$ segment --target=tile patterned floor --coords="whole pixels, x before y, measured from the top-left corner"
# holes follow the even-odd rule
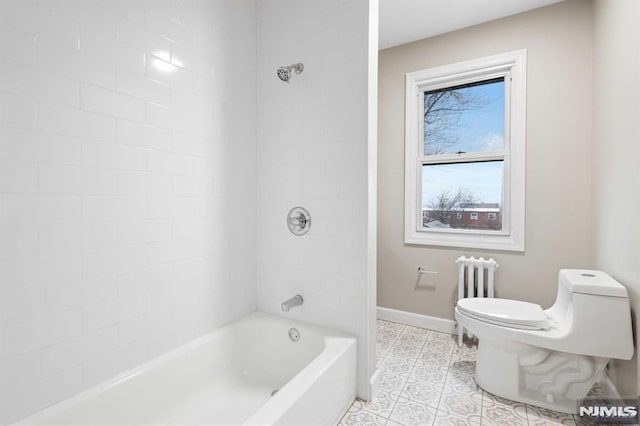
[[[377,320],[377,362],[380,373],[379,391],[375,400],[368,402],[356,400],[340,422],[339,426],[375,426],[379,425],[396,426],[450,425],[523,426],[569,425],[579,426],[583,424],[578,417],[504,399],[485,392],[477,386],[474,380],[475,363],[477,346],[468,342],[458,349],[453,335],[386,321]],[[595,389],[599,394],[602,389]]]

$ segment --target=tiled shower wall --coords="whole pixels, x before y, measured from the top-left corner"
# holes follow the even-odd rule
[[[359,394],[366,397],[369,380],[367,359],[370,327],[367,311],[367,222],[368,88],[369,4],[367,0],[348,1],[340,0],[265,0],[258,2],[258,116],[258,306],[260,310],[343,331],[358,337],[358,374]],[[308,235],[296,237],[287,230],[286,213],[294,206],[303,206],[310,212],[312,223]],[[293,75],[288,85],[276,77],[277,67],[300,62],[304,63],[304,72]],[[284,314],[279,303],[299,293],[305,299],[304,305]]]
[[[0,4],[0,235],[0,423],[13,421],[137,365],[255,309],[256,179],[256,3],[236,0],[198,1],[53,1],[3,0]]]

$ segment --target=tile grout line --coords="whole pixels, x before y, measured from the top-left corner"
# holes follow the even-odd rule
[[[410,371],[407,378],[403,384],[397,399],[396,399],[390,412],[390,416],[392,414],[398,402],[402,396],[402,390],[406,385],[414,370],[418,359],[423,351],[422,351],[427,344],[431,339],[433,332],[432,330],[424,329],[430,331],[428,336],[420,347],[418,354],[414,357],[414,361]],[[412,398],[406,398],[407,400],[412,401]],[[426,404],[420,404],[422,405],[429,406]],[[437,407],[436,409],[436,415],[437,413]],[[435,417],[434,420],[435,422]],[[390,420],[392,419],[387,419]]]

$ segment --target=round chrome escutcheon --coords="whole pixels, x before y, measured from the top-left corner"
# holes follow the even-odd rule
[[[287,217],[287,225],[289,229],[294,235],[299,236],[305,235],[309,231],[311,224],[311,218],[309,212],[305,208],[301,207],[294,207],[288,212]]]
[[[295,328],[291,328],[288,333],[289,337],[291,341],[296,342],[300,339],[300,335],[299,331]]]

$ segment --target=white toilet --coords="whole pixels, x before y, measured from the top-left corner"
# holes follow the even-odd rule
[[[538,305],[520,301],[495,298],[467,298],[459,300],[455,312],[458,324],[477,336],[479,341],[475,378],[479,386],[490,393],[509,399],[568,413],[578,413],[577,401],[584,398],[610,358],[630,359],[634,353],[629,300],[625,287],[604,272],[589,270],[566,270],[559,271],[559,283],[556,301],[551,308],[544,310]]]

